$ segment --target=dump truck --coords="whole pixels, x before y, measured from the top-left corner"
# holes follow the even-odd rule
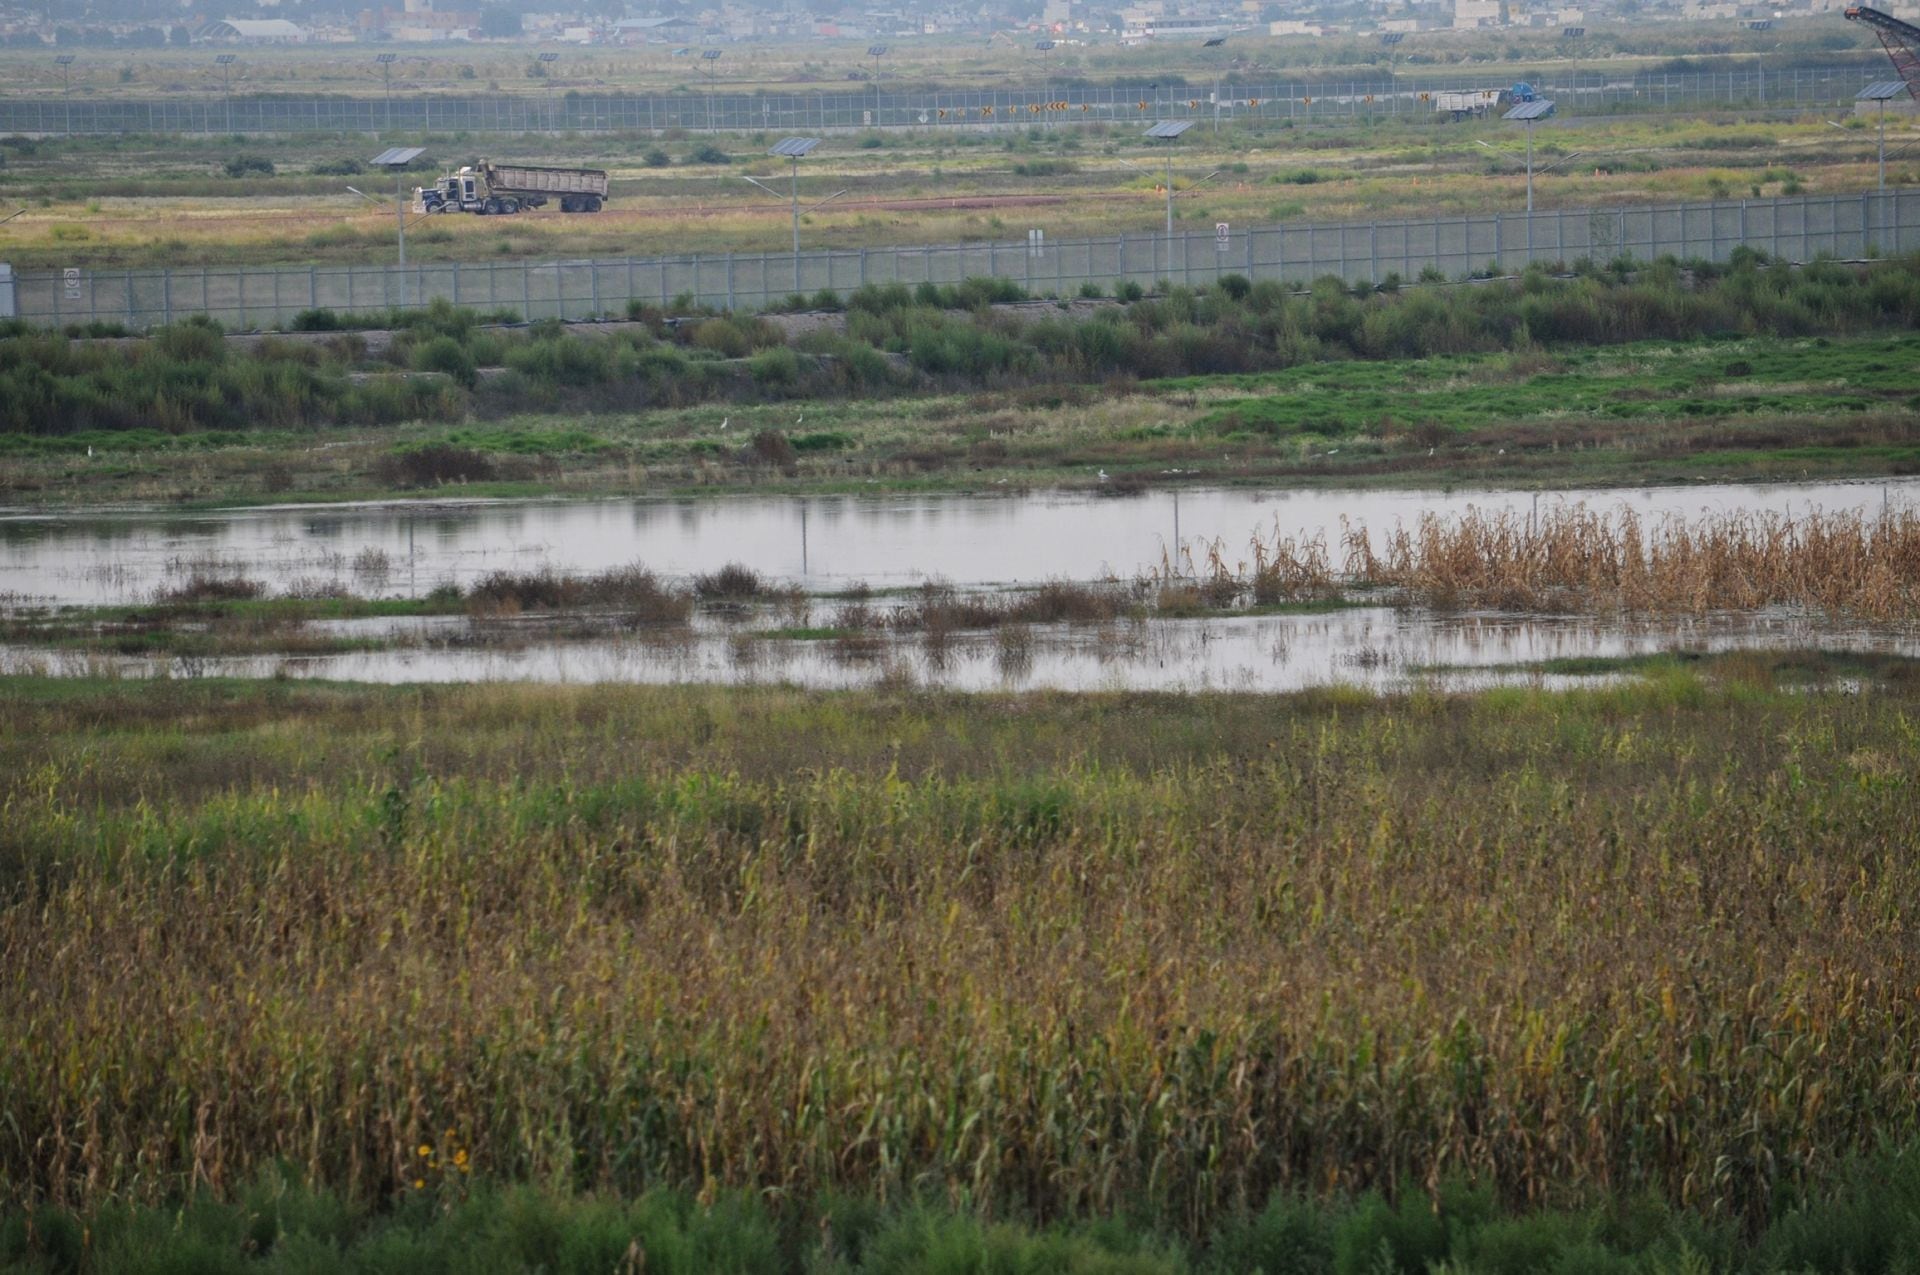
[[[476,166],[466,166],[439,179],[433,186],[417,188],[414,207],[422,213],[465,212],[484,215],[509,215],[557,201],[562,213],[599,212],[608,196],[608,173],[598,169],[499,164],[484,160]]]
[[[1509,88],[1435,92],[1432,97],[1436,113],[1447,116],[1454,121],[1484,117],[1496,108],[1532,102],[1539,98],[1531,82],[1516,82]]]

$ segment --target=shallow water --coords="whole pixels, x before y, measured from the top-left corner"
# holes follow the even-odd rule
[[[420,621],[419,636],[435,645],[324,656],[178,659],[96,656],[0,648],[0,672],[68,675],[296,677],[372,682],[775,683],[833,689],[904,684],[973,691],[1066,690],[1288,691],[1340,683],[1393,691],[1417,684],[1463,689],[1512,682],[1557,686],[1581,680],[1514,667],[1563,658],[1803,647],[1920,656],[1920,626],[1841,625],[1785,613],[1639,621],[1428,612],[1369,607],[1316,614],[1129,621],[1096,628],[1040,626],[961,635],[937,645],[920,638],[882,638],[857,645],[758,638],[748,628],[703,620],[689,630],[560,641],[540,622],[481,626],[488,640],[470,644],[460,621]],[[405,621],[339,622],[330,631],[341,633],[403,633]]]
[[[247,576],[278,592],[300,585],[335,584],[361,594],[417,596],[444,582],[465,585],[496,569],[594,571],[638,561],[668,577],[685,577],[736,561],[811,590],[831,590],[858,581],[885,588],[941,577],[963,587],[1128,575],[1158,562],[1175,545],[1219,541],[1233,558],[1256,530],[1325,538],[1337,549],[1344,517],[1379,534],[1425,513],[1545,509],[1558,502],[1629,508],[1643,517],[1735,511],[1876,511],[1920,504],[1920,479],[1866,482],[1602,489],[1574,493],[1200,489],[1111,498],[1094,493],[745,497],[276,507],[189,514],[158,510],[64,514],[0,512],[0,602],[79,604],[142,601],[197,572]]]

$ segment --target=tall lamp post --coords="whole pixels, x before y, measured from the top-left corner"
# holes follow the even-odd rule
[[[1763,47],[1756,52],[1757,98],[1759,105],[1764,106],[1766,102],[1766,90],[1764,74],[1764,55],[1766,51]],[[1773,19],[1758,19],[1749,21],[1745,24],[1748,30],[1758,33],[1769,32],[1773,26]],[[1776,49],[1781,46],[1775,45]]]
[[[371,166],[391,170],[396,176],[397,262],[403,268],[406,264],[405,232],[406,228],[405,169],[425,151],[423,147],[392,147],[382,152],[370,161]]]
[[[717,64],[722,55],[722,49],[710,48],[701,51],[702,67],[709,78],[709,88],[707,99],[708,132],[715,132],[714,119],[714,97],[717,92]]]
[[[1533,185],[1534,172],[1533,159],[1533,128],[1538,121],[1550,117],[1556,108],[1552,100],[1541,99],[1519,105],[1505,113],[1503,120],[1525,123],[1527,140],[1527,168],[1526,209],[1530,214],[1534,208]],[[1531,237],[1531,223],[1529,223],[1529,237]]]
[[[1563,28],[1562,38],[1569,43],[1571,50],[1572,67],[1570,92],[1577,112],[1578,107],[1579,43],[1586,35],[1586,28],[1582,26],[1568,26]]]
[[[55,59],[56,63],[62,69],[64,112],[65,119],[64,132],[71,136],[72,128],[70,88],[70,68],[77,58],[73,54],[62,54]]]
[[[1213,131],[1217,137],[1220,130],[1220,114],[1221,70],[1220,63],[1216,60],[1214,64],[1214,82],[1212,96],[1213,122]],[[1216,49],[1223,48],[1227,40],[1227,36],[1216,36],[1203,41],[1202,49]]]
[[[376,63],[380,65],[383,75],[385,102],[385,110],[384,127],[390,130],[392,126],[391,68],[398,56],[392,53],[381,53],[376,56]]]
[[[544,83],[547,106],[547,124],[549,132],[556,132],[552,73],[553,67],[559,57],[559,53],[550,51],[537,54],[537,62],[542,68],[542,78]]]
[[[799,161],[813,151],[822,141],[818,138],[793,137],[782,140],[767,152],[771,156],[789,159],[791,164],[789,194],[792,219],[792,246],[794,269],[794,292],[799,293],[801,289],[800,235],[800,208],[797,191],[797,177]],[[778,192],[752,177],[746,177],[747,181],[772,194]]]
[[[1053,95],[1051,89],[1051,66],[1049,61],[1043,82],[1048,112],[1045,117],[1047,128],[1052,129],[1052,115]],[[1043,54],[1052,52],[1057,46],[1055,40],[1044,38],[1036,41],[1032,46],[1035,52]]]
[[[1888,101],[1907,94],[1907,86],[1903,81],[1893,80],[1870,84],[1856,95],[1856,101],[1870,101],[1878,104],[1878,191],[1884,192],[1886,187],[1886,106]]]
[[[1391,114],[1398,115],[1397,72],[1397,61],[1398,47],[1404,39],[1405,33],[1396,31],[1382,33],[1379,38],[1382,46],[1389,51],[1389,96]]]
[[[230,68],[238,58],[233,53],[219,54],[215,60],[222,73],[225,122],[225,130],[230,136],[233,131],[230,88]]]

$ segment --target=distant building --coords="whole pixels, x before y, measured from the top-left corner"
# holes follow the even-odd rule
[[[219,42],[233,42],[249,44],[294,44],[307,42],[308,36],[305,29],[286,19],[225,19],[211,22],[196,31],[194,37],[196,41]]]
[[[480,24],[478,11],[437,8],[433,0],[405,0],[401,10],[387,8],[363,10],[356,23],[363,34],[379,33],[395,40],[414,42],[473,38]]]
[[[1467,29],[1502,26],[1505,21],[1505,9],[1504,0],[1454,0],[1453,26],[1457,29]]]

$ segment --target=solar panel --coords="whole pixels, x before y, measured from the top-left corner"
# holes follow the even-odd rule
[[[722,55],[722,50],[716,49],[708,49],[703,51],[701,55],[704,60],[710,61],[719,59]]]
[[[423,147],[393,147],[382,152],[369,161],[373,166],[390,167],[404,167],[425,152]]]
[[[1165,140],[1175,139],[1193,126],[1193,121],[1182,120],[1156,122],[1145,134],[1146,138]]]
[[[1056,46],[1056,42],[1052,40],[1043,40],[1035,41],[1033,48],[1037,51],[1052,51]]]
[[[782,140],[769,150],[768,155],[798,159],[807,155],[821,143],[821,139],[796,137]]]
[[[1210,48],[1223,46],[1226,41],[1226,37],[1221,36],[1208,39],[1203,43],[1203,47]]]
[[[867,53],[868,56],[878,58],[885,55],[889,50],[889,46],[884,44],[876,44],[870,46]]]
[[[1383,45],[1391,46],[1399,44],[1404,38],[1404,32],[1390,32],[1381,34],[1380,40]]]
[[[1864,101],[1885,101],[1904,95],[1907,91],[1904,81],[1893,80],[1871,83],[1858,93],[1855,100]]]
[[[1563,38],[1572,39],[1577,39],[1584,38],[1586,32],[1586,28],[1582,26],[1568,26],[1563,29]]]
[[[1555,105],[1553,101],[1543,99],[1532,102],[1519,104],[1504,114],[1503,119],[1513,121],[1532,121],[1547,118],[1554,112]]]

